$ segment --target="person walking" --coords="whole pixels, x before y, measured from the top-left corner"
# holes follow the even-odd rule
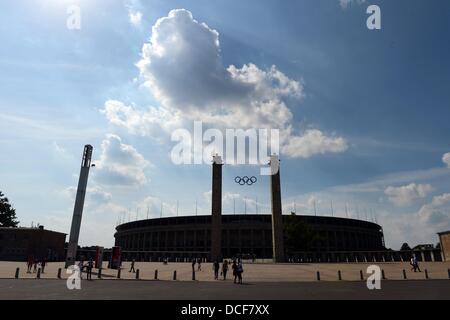
[[[31,273],[31,272],[33,265],[33,256],[30,255],[28,258],[27,265],[27,273]]]
[[[44,257],[41,262],[41,272],[44,273],[45,273],[46,260]]]
[[[33,264],[33,273],[36,273],[37,271],[38,263],[37,259],[34,259]]]
[[[413,254],[413,256],[412,260],[414,272],[417,272],[417,269],[420,273],[421,271],[419,265],[418,260],[415,254]]]
[[[237,266],[237,273],[238,279],[238,283],[241,284],[243,283],[242,275],[244,271],[243,266],[241,262],[239,262]]]
[[[214,275],[214,279],[217,280],[218,280],[219,276],[220,264],[218,260],[217,260],[213,263]]]
[[[133,272],[133,273],[137,272],[135,270],[135,259],[132,259],[131,266],[129,272]]]
[[[197,259],[198,267],[198,271],[201,271],[201,259],[199,258]]]
[[[228,269],[228,262],[229,261],[225,260],[222,265],[222,271],[223,279],[225,282],[226,278]]]
[[[84,261],[82,257],[81,260],[80,260],[78,265],[80,274],[80,279],[83,279],[82,275],[84,267]]]
[[[237,270],[237,265],[236,260],[233,260],[232,266],[232,270],[234,278],[234,283],[237,283],[237,277],[238,279]]]
[[[93,262],[92,258],[90,258],[87,265],[87,278],[88,280],[92,280],[92,271],[94,263]]]

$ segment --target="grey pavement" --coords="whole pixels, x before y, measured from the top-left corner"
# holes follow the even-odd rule
[[[382,281],[382,290],[368,290],[364,281],[327,282],[257,282],[238,285],[228,282],[217,281],[219,282],[156,281],[104,280],[82,281],[81,290],[67,290],[66,280],[26,280],[4,279],[0,281],[0,300],[30,300],[88,300],[92,299],[109,300],[129,299],[140,300],[270,300],[346,299],[364,300],[394,299],[450,299],[450,280],[432,280]]]

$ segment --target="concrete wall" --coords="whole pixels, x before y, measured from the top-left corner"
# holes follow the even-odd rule
[[[441,247],[442,254],[444,261],[450,261],[450,231],[448,232],[439,234]]]

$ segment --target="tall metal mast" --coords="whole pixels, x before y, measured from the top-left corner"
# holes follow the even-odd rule
[[[84,205],[86,192],[89,173],[92,158],[93,148],[91,145],[86,145],[84,149],[78,185],[74,208],[72,221],[67,252],[66,262],[65,264],[66,268],[71,265],[74,265],[76,261],[78,243],[80,231],[82,216]]]

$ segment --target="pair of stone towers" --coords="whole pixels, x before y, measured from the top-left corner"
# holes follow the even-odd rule
[[[280,161],[278,156],[274,155],[270,159],[270,188],[271,200],[272,222],[272,234],[273,256],[274,262],[284,262],[284,248],[283,233],[282,210],[281,196],[280,177]],[[223,164],[220,156],[217,155],[213,157],[212,172],[212,203],[211,236],[211,259],[214,260],[222,258],[222,249],[221,238],[222,230],[221,226],[222,222],[222,168]]]

